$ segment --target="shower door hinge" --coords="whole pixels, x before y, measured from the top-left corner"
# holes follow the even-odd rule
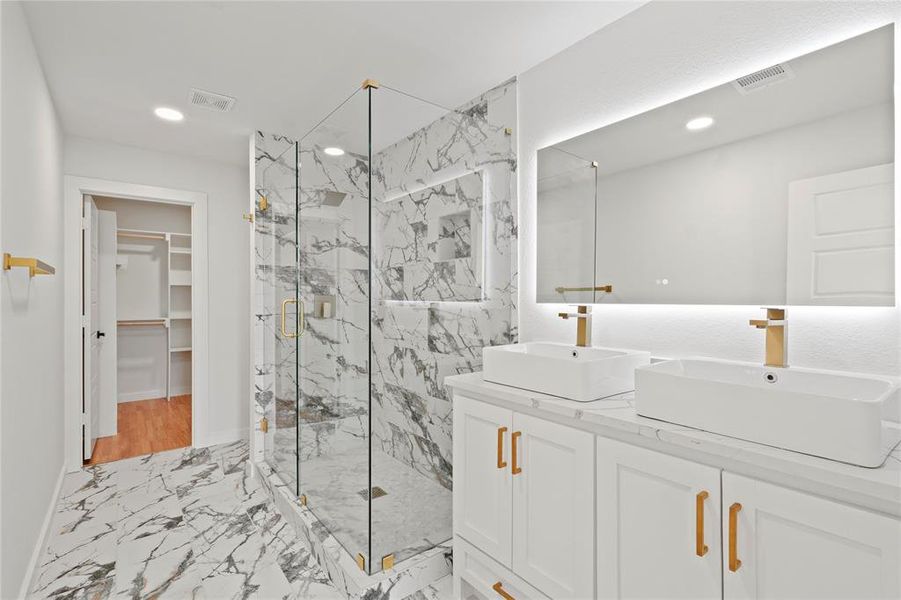
[[[513,132],[512,128],[508,127],[504,128],[504,134],[508,136],[511,136]]]
[[[254,215],[251,213],[245,213],[242,218],[250,223],[254,223]]]
[[[302,506],[307,506],[307,501],[308,503],[307,496],[303,494],[299,496],[299,501]]]
[[[260,428],[261,432],[266,433],[268,432],[268,419],[264,416],[260,421]]]
[[[361,571],[365,571],[365,558],[362,554],[358,553],[356,557],[356,562]]]
[[[395,556],[392,552],[392,554],[387,555],[382,558],[382,570],[389,570],[393,568],[395,564]]]
[[[264,212],[268,209],[269,205],[268,198],[265,196],[261,196],[259,201],[258,203],[258,207],[260,212]]]

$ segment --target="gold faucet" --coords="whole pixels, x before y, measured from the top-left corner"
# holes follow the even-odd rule
[[[784,368],[788,366],[787,355],[787,323],[785,317],[785,309],[767,308],[767,318],[763,320],[750,320],[750,325],[757,328],[766,330],[766,345],[765,366]]]
[[[578,318],[577,329],[577,333],[576,346],[581,347],[591,347],[591,307],[584,305],[578,305],[576,313],[569,313],[561,312],[557,314],[561,319]]]

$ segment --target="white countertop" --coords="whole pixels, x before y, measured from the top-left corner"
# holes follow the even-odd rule
[[[858,467],[639,416],[634,410],[634,392],[590,402],[578,402],[484,381],[480,372],[446,377],[445,384],[454,391],[536,414],[543,414],[557,421],[636,444],[720,467],[726,470],[787,486],[901,517],[901,446],[895,447],[881,467],[875,469]],[[816,426],[814,417],[810,426]]]

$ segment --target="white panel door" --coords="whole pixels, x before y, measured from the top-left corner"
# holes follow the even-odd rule
[[[455,394],[454,399],[454,454],[454,532],[508,568],[511,564],[511,505],[510,434],[512,427],[512,411]]]
[[[92,198],[86,196],[84,200],[82,261],[83,265],[83,418],[83,460],[91,459],[99,428],[100,374],[101,364],[100,356],[99,315],[99,232],[98,211]]]
[[[98,334],[99,348],[99,413],[94,419],[98,428],[97,437],[105,437],[117,434],[117,410],[118,404],[117,381],[117,292],[116,270],[117,248],[117,216],[115,211],[102,211],[98,212],[98,241],[99,257],[97,263],[98,270],[99,316]]]
[[[901,521],[810,495],[725,472],[722,477],[724,549],[723,553],[724,597],[729,600],[735,599],[850,600],[899,598],[901,594]],[[734,518],[734,526],[730,527],[730,513]]]
[[[792,182],[789,189],[789,205],[787,259],[787,304],[812,305],[894,305],[894,207],[893,164],[886,164]]]
[[[586,599],[594,597],[595,560],[594,555],[594,446],[595,439],[593,434],[514,412],[511,442],[511,465],[513,476],[513,571],[549,597],[560,599]]]
[[[721,598],[722,588],[720,526],[720,470],[609,439],[597,438],[597,529],[598,551],[597,569],[598,597],[606,599],[642,598],[695,599]]]

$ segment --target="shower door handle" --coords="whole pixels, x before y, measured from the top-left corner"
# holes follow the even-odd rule
[[[305,304],[303,299],[299,299],[299,312],[298,314],[299,328],[298,332],[295,337],[300,337],[304,334],[306,329],[305,312]]]
[[[295,298],[287,298],[281,302],[281,331],[282,335],[286,338],[295,338],[299,337],[299,333],[288,333],[286,326],[286,322],[287,304],[297,304],[298,300]]]

